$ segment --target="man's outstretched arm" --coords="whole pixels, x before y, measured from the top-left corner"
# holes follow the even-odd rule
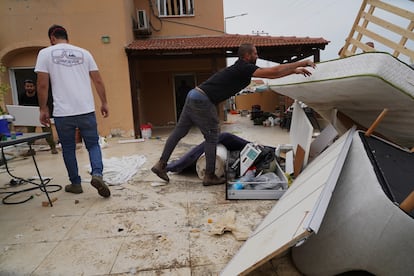
[[[293,74],[302,74],[306,77],[311,75],[310,71],[305,68],[310,67],[314,68],[316,67],[315,63],[310,60],[304,60],[300,61],[291,63],[282,64],[270,67],[264,68],[259,68],[254,72],[253,77],[266,78],[272,79],[279,78]]]

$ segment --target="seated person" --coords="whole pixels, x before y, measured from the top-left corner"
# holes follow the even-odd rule
[[[39,106],[38,101],[37,93],[36,90],[36,86],[33,80],[28,79],[24,81],[24,85],[25,93],[21,95],[19,99],[19,103],[20,105],[29,106]],[[48,144],[49,144],[51,151],[52,154],[56,154],[58,153],[54,139],[53,134],[51,127],[42,126],[42,131],[45,132],[49,132],[52,134],[47,138],[46,139]],[[35,155],[35,153],[34,149],[29,149],[28,152],[24,153],[23,156],[30,156]],[[35,132],[36,130],[36,126],[27,126],[27,132]]]

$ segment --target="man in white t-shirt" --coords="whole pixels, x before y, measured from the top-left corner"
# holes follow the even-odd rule
[[[89,154],[92,178],[91,183],[98,191],[99,195],[106,197],[110,197],[110,190],[104,182],[102,176],[103,169],[102,156],[97,128],[94,100],[91,84],[91,79],[101,102],[100,112],[104,117],[108,116],[108,108],[105,87],[97,66],[91,54],[85,49],[69,44],[66,30],[62,26],[54,25],[49,28],[48,35],[52,46],[43,49],[39,52],[35,68],[37,75],[37,82],[40,112],[40,122],[46,126],[50,126],[49,110],[47,103],[49,84],[50,79],[53,98],[53,116],[56,128],[62,148],[63,157],[71,184],[65,186],[65,191],[77,194],[82,193],[81,178],[78,172],[78,166],[76,156],[76,149],[75,132],[78,128]]]

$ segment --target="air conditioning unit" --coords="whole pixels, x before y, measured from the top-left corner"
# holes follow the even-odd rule
[[[149,29],[147,15],[145,10],[137,10],[137,16],[138,30],[141,31],[147,31]]]

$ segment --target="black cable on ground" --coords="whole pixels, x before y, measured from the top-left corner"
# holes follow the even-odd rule
[[[54,185],[47,185],[47,183],[49,183],[51,179],[47,178],[43,180],[44,184],[45,185],[39,184],[38,184],[29,180],[21,179],[23,178],[18,178],[18,180],[36,185],[36,187],[33,187],[17,191],[4,192],[0,192],[0,194],[8,194],[7,196],[2,199],[2,203],[6,205],[21,204],[26,202],[34,198],[33,195],[30,196],[26,199],[21,201],[13,202],[7,202],[7,198],[8,199],[13,196],[17,195],[21,193],[30,191],[38,189],[45,193],[53,193],[61,190],[63,186],[52,184]],[[53,190],[49,190],[50,187],[55,187],[55,189]]]

